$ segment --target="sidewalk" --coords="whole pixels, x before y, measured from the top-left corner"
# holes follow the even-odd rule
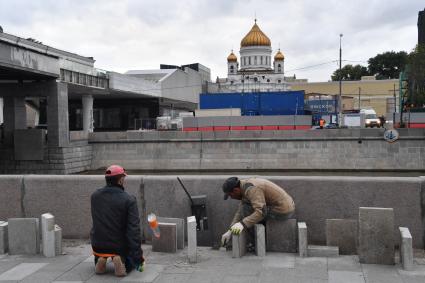
[[[321,258],[317,257],[301,258],[296,254],[280,253],[267,253],[266,257],[262,258],[251,255],[238,259],[231,258],[231,252],[213,250],[207,247],[198,247],[198,264],[188,264],[186,257],[186,250],[180,251],[176,254],[169,254],[152,252],[150,245],[144,245],[143,248],[147,262],[145,272],[141,273],[134,271],[124,278],[118,278],[113,275],[113,263],[107,262],[110,273],[103,275],[94,275],[94,264],[90,246],[86,243],[65,240],[64,255],[53,258],[45,258],[41,255],[35,256],[18,256],[0,255],[0,283],[7,282],[60,282],[64,283],[91,282],[195,282],[226,282],[231,283],[270,282],[274,283],[281,282],[315,282],[320,283],[330,282],[334,283],[345,282],[420,283],[425,282],[425,261],[422,251],[415,260],[415,271],[403,271],[399,265],[391,266],[360,264],[357,256],[341,256],[334,258]]]

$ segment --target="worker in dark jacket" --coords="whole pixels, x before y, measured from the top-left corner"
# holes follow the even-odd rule
[[[256,224],[268,219],[281,220],[283,221],[292,217],[295,210],[295,205],[291,196],[282,188],[268,180],[260,178],[252,178],[240,180],[236,177],[231,177],[226,180],[222,187],[225,201],[229,196],[233,199],[240,200],[239,207],[235,214],[229,229],[222,237],[221,242],[223,246],[229,242],[232,234],[240,234],[245,229],[250,229]]]
[[[127,175],[122,167],[117,165],[112,165],[106,169],[105,177],[107,185],[103,188],[99,189],[92,194],[91,199],[91,209],[93,226],[91,232],[91,243],[95,260],[95,270],[98,275],[106,272],[106,263],[108,258],[111,257],[115,268],[115,276],[124,276],[134,268],[139,271],[143,271],[144,262],[143,253],[141,246],[141,232],[139,215],[136,198],[124,191],[124,180]]]

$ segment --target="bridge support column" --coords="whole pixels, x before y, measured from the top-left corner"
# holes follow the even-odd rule
[[[93,96],[89,95],[85,95],[82,97],[83,115],[83,130],[87,132],[93,132],[94,129],[93,124]]]
[[[68,102],[68,84],[61,82],[50,82],[48,90],[47,112],[48,134],[48,145],[52,147],[65,147],[69,145],[69,125]]]
[[[19,129],[26,129],[26,116],[25,97],[13,97],[9,96],[4,98],[4,143],[8,145],[13,145],[13,138],[14,130]]]
[[[3,107],[4,103],[3,102],[3,98],[0,97],[0,125],[3,124]]]

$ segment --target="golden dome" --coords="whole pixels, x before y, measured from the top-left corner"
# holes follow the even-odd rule
[[[242,39],[241,43],[241,47],[254,46],[271,46],[271,42],[269,38],[262,32],[256,23],[255,19],[255,23],[251,29],[246,36]]]
[[[233,50],[227,58],[227,61],[230,62],[237,62],[237,58],[235,54],[234,55]]]
[[[274,60],[278,61],[279,60],[284,60],[284,56],[282,52],[280,50],[280,48],[274,57]]]

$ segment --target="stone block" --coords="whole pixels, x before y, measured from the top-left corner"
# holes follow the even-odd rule
[[[157,252],[176,253],[177,251],[177,225],[174,223],[158,223],[158,226],[160,230],[160,236],[159,238],[155,237],[152,237],[152,251]]]
[[[197,259],[197,237],[196,224],[196,220],[195,216],[189,216],[191,217],[187,217],[187,228],[188,248],[188,259],[190,263],[196,263]]]
[[[39,228],[39,218],[8,218],[8,230],[9,250],[9,254],[12,255],[22,254],[33,255],[40,253]]]
[[[263,224],[255,224],[255,248],[256,254],[257,256],[264,257],[266,254],[265,232],[265,228]]]
[[[350,255],[357,254],[357,235],[358,225],[356,220],[344,219],[326,219],[326,246],[335,246],[339,247],[340,254],[345,255]]]
[[[245,255],[246,253],[246,236],[247,238],[246,231],[244,230],[238,235],[232,235],[232,257],[235,258],[239,258]]]
[[[54,232],[55,224],[55,219],[53,215],[49,213],[46,213],[41,215],[41,224],[42,246],[42,251],[44,256],[47,257],[54,257],[55,255],[55,230]]]
[[[304,257],[308,256],[307,248],[308,244],[307,230],[307,226],[305,222],[298,222],[298,247],[299,255],[300,257]]]
[[[59,225],[55,225],[54,231],[55,243],[55,255],[57,256],[62,255],[62,230],[60,226]]]
[[[359,210],[359,248],[358,246],[359,260],[361,263],[372,264],[386,264],[390,265],[394,264],[394,212],[392,208],[360,207]]]
[[[412,241],[412,237],[410,232],[408,228],[404,227],[399,227],[400,237],[400,260],[404,270],[413,270],[413,254]]]
[[[326,246],[312,245],[308,245],[307,249],[307,253],[309,257],[335,257],[339,255],[339,248],[334,246]]]
[[[0,254],[4,254],[8,252],[8,222],[2,221],[0,221]]]
[[[266,251],[283,252],[289,252],[293,253],[297,252],[297,223],[296,219],[289,219],[284,221],[272,220],[268,220],[266,224]]]
[[[185,226],[184,219],[180,218],[173,218],[161,217],[157,217],[158,221],[158,222],[167,223],[175,223],[177,226],[177,248],[180,249],[184,249],[185,245],[185,232],[184,234]]]

